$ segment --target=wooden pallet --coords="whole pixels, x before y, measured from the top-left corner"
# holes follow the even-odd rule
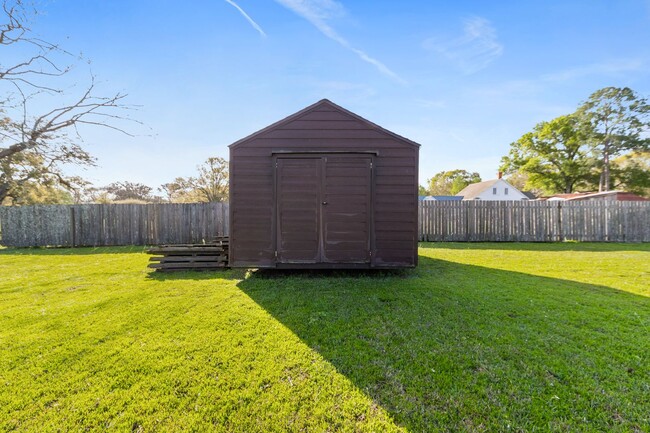
[[[147,266],[159,272],[165,272],[195,270],[209,270],[222,269],[228,267],[229,241],[227,237],[220,237],[210,243],[204,244],[187,244],[165,245],[156,246],[147,250],[148,253],[153,255],[149,260],[151,263]]]

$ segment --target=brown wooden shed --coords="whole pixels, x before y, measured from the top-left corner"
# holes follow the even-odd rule
[[[417,265],[418,144],[378,126],[328,100],[324,99],[231,145],[230,152],[230,266],[266,268],[390,268],[413,267]]]

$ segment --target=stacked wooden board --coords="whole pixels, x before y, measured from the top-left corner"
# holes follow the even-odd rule
[[[153,255],[150,259],[149,267],[161,272],[196,270],[207,270],[222,269],[228,267],[229,245],[229,241],[228,237],[218,237],[212,243],[198,244],[185,244],[163,245],[150,248],[147,252]]]

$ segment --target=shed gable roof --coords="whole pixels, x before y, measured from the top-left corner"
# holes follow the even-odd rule
[[[231,144],[229,147],[234,148],[253,140],[271,131],[278,129],[300,119],[310,113],[318,111],[332,111],[338,112],[349,118],[358,122],[367,128],[378,132],[388,136],[396,140],[415,147],[420,147],[420,144],[401,136],[378,125],[326,99],[323,99],[301,110],[258,131]],[[322,109],[327,107],[327,110]]]

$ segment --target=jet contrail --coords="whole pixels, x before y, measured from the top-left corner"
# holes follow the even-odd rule
[[[383,63],[367,54],[366,52],[351,45],[348,40],[335,31],[328,21],[332,14],[341,12],[343,8],[341,4],[333,0],[274,0],[278,3],[305,19],[318,29],[322,34],[354,53],[362,60],[376,67],[380,72],[402,84],[406,84],[406,81],[390,69]]]
[[[237,9],[244,18],[251,24],[253,28],[259,32],[261,36],[266,37],[267,37],[266,33],[261,28],[244,10],[232,0],[224,0],[228,3]]]

